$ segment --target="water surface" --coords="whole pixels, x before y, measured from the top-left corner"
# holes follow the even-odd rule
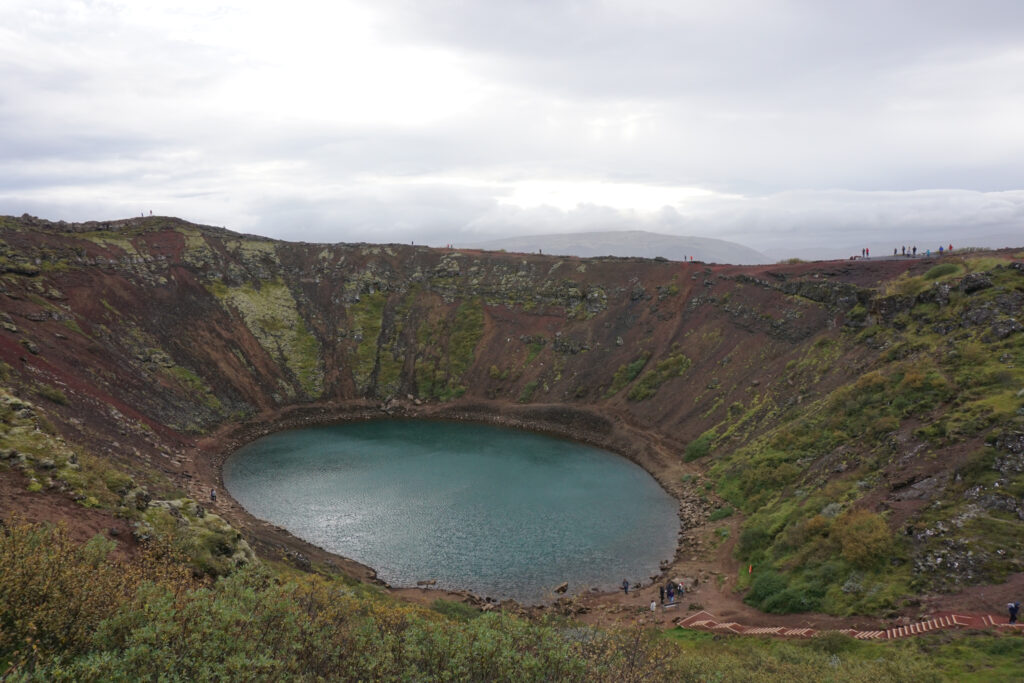
[[[469,590],[480,595],[533,602],[550,598],[552,587],[569,580],[571,593],[590,587],[613,589],[626,577],[632,582],[657,573],[659,561],[673,556],[678,528],[677,504],[648,473],[625,459],[602,450],[537,434],[468,423],[390,420],[337,425],[282,432],[259,439],[236,452],[224,466],[225,487],[253,515],[283,527],[311,543],[373,567],[383,580],[394,586],[411,586],[419,580],[435,579],[439,587]]]

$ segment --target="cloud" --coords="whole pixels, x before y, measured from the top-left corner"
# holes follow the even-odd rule
[[[122,0],[8,0],[0,15],[0,212],[83,220],[153,211],[290,239],[371,239],[444,243],[485,236],[604,229],[639,229],[731,239],[763,249],[874,239],[924,239],[945,231],[948,241],[1019,232],[1024,151],[1024,6],[1017,2],[847,3],[530,0],[514,3],[405,0],[279,3],[241,0],[129,3]]]

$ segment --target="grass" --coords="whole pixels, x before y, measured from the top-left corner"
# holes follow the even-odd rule
[[[38,395],[54,403],[61,405],[67,405],[68,401],[67,397],[63,391],[56,387],[38,383],[33,386],[33,391]]]
[[[787,377],[794,386],[812,389],[821,379],[833,375],[844,354],[864,343],[884,348],[877,361],[857,373],[851,381],[793,410],[761,414],[744,429],[754,438],[733,443],[707,472],[719,495],[747,514],[737,545],[737,560],[763,569],[775,584],[746,596],[757,607],[773,611],[817,609],[835,613],[879,613],[895,607],[912,588],[942,590],[948,585],[997,581],[1015,569],[1006,558],[1024,550],[1011,529],[1019,528],[1019,521],[990,514],[977,515],[933,540],[912,543],[892,530],[884,517],[874,516],[861,523],[846,515],[874,485],[896,456],[891,446],[893,434],[910,433],[917,448],[939,452],[951,446],[1022,429],[1024,358],[1017,338],[988,339],[985,326],[959,326],[966,312],[1002,306],[999,297],[1020,286],[1020,275],[989,262],[970,264],[971,271],[986,271],[995,286],[969,295],[958,292],[955,279],[965,272],[959,263],[943,263],[925,275],[899,282],[888,293],[922,291],[936,278],[947,278],[952,290],[948,305],[919,305],[890,325],[880,321],[873,330],[850,333],[838,341],[814,342],[802,359],[789,362]],[[997,478],[1003,491],[1024,493],[1024,476],[1003,477],[992,469],[992,455],[975,458],[989,464],[958,468],[955,481],[914,522],[921,528],[964,515],[972,504],[968,490],[994,490]],[[942,557],[949,542],[975,548],[971,574],[953,577],[941,572],[911,576],[912,559],[936,552]],[[951,320],[958,330],[955,341],[934,332],[934,325]],[[840,518],[820,514],[829,504],[837,504]],[[700,457],[704,449],[688,450],[684,457]]]

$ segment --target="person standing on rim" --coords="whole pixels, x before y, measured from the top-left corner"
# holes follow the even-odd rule
[[[628,595],[629,585],[629,584],[628,580],[624,578],[621,585],[624,592],[624,594]]]

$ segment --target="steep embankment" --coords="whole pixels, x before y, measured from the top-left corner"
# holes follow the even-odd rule
[[[1024,274],[1009,254],[969,255],[943,260],[844,262],[738,267],[619,258],[585,259],[441,250],[399,245],[316,245],[279,242],[163,218],[69,225],[24,218],[1,218],[0,347],[4,382],[3,477],[43,496],[72,496],[90,508],[117,512],[140,523],[141,535],[191,531],[203,569],[216,572],[245,557],[248,547],[182,495],[197,495],[218,482],[216,463],[233,443],[281,424],[400,413],[497,421],[566,434],[613,448],[643,464],[683,501],[687,556],[709,557],[736,541],[734,581],[741,590],[754,577],[748,601],[770,611],[824,610],[836,613],[894,610],[920,591],[994,582],[1020,570],[1024,449],[1021,422],[1024,357],[1020,340]],[[266,552],[283,551],[302,565],[309,551],[222,501],[221,510]]]

